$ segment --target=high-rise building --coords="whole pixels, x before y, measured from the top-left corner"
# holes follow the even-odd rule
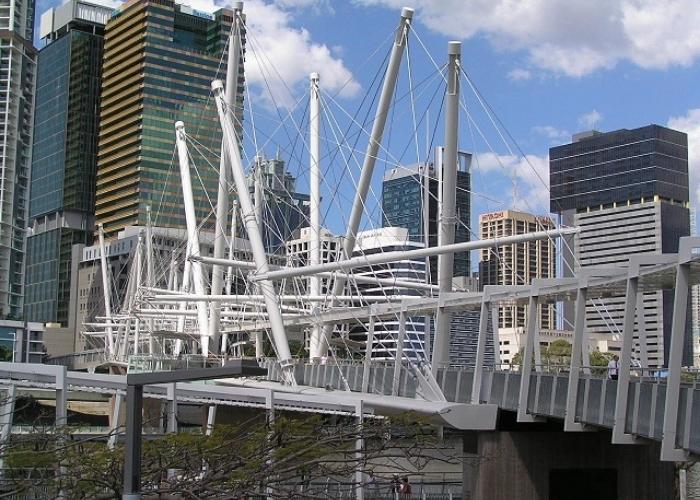
[[[480,285],[521,285],[530,284],[534,278],[556,278],[556,253],[555,242],[551,239],[508,245],[502,245],[494,249],[482,249],[479,264]],[[511,210],[504,210],[480,215],[480,239],[490,239],[554,229],[554,222],[549,218]],[[509,305],[499,307],[499,328],[514,328],[526,326],[527,306]],[[542,305],[538,320],[540,328],[550,330],[556,327],[556,319],[553,305]]]
[[[148,205],[152,208],[154,225],[162,227],[185,228],[184,213],[182,209],[182,191],[175,152],[174,122],[182,120],[192,141],[190,148],[198,174],[191,175],[198,220],[205,222],[205,228],[211,229],[214,222],[210,200],[217,199],[218,173],[209,164],[218,166],[221,137],[219,121],[211,94],[211,82],[226,75],[226,59],[223,54],[233,21],[233,12],[224,8],[211,15],[168,0],[131,0],[120,8],[106,24],[100,118],[96,203],[96,221],[103,224],[108,237],[114,237],[120,229],[133,225],[145,226]],[[243,72],[238,82],[239,93],[238,128],[242,118]]]
[[[40,35],[47,44],[38,53],[29,219],[30,230],[27,240],[24,310],[26,320],[67,325],[68,320],[73,244],[90,244],[94,229],[95,178],[97,161],[97,146],[104,25],[111,16],[113,9],[76,0],[72,0],[48,11],[41,16]]]
[[[435,164],[431,163],[401,166],[388,170],[385,174],[382,187],[382,203],[383,225],[406,228],[409,232],[410,240],[424,243],[431,247],[437,245],[439,228],[438,219],[439,180]],[[470,241],[471,192],[470,177],[471,154],[460,152],[457,176],[455,243]],[[470,252],[461,252],[454,255],[454,277],[470,276]],[[437,282],[437,256],[429,259],[429,274],[432,284]],[[437,163],[441,164],[440,156],[443,148],[436,148]]]
[[[424,247],[423,243],[411,241],[407,229],[398,227],[387,227],[371,230],[358,232],[353,257],[393,251],[404,251]],[[364,276],[387,279],[393,278],[420,283],[426,283],[425,259],[407,259],[387,264],[356,268],[352,273],[357,276]],[[399,317],[375,321],[371,358],[379,360],[390,360],[396,358],[399,334]],[[423,358],[425,354],[424,346],[426,322],[426,316],[412,316],[406,318],[403,357],[413,359]],[[422,295],[420,290],[363,283],[357,283],[357,290],[362,296]],[[365,324],[349,323],[349,337],[351,341],[366,343],[368,326]]]
[[[262,220],[261,229],[262,237],[265,248],[269,253],[278,253],[285,250],[285,243],[291,239],[303,227],[308,226],[309,216],[309,195],[296,192],[296,178],[286,168],[285,162],[279,158],[270,159],[262,157],[256,157],[254,166],[248,179],[248,183],[251,197],[256,198],[255,189],[256,175],[259,180],[262,192],[261,215]]]
[[[560,215],[564,225],[579,226],[580,232],[575,237],[563,241],[563,276],[590,266],[619,268],[626,265],[632,255],[671,253],[678,251],[679,238],[690,234],[687,134],[656,125],[650,125],[632,130],[624,129],[608,133],[592,132],[574,135],[572,144],[550,148],[551,211]],[[663,366],[667,361],[672,315],[672,291],[660,291],[643,294],[645,328],[650,366]],[[587,327],[594,336],[617,337],[622,330],[624,297],[613,297],[588,302],[586,309]],[[683,364],[691,364],[692,339],[688,329]],[[565,321],[573,323],[573,308],[564,308]],[[635,356],[639,356],[638,328],[635,324]]]
[[[286,242],[286,258],[288,267],[303,267],[309,264],[311,243],[313,232],[310,227],[302,227],[297,238],[291,239]],[[337,261],[340,255],[342,247],[342,241],[341,237],[335,236],[327,230],[322,228],[320,232],[320,263],[328,263]],[[294,284],[295,289],[291,292],[302,294],[306,293],[307,287],[307,280],[300,280],[300,282]],[[329,284],[332,284],[330,278],[321,278],[320,294],[325,294],[329,292]]]
[[[34,0],[5,0],[0,5],[0,105],[0,319],[17,320],[22,319],[25,248],[25,231],[27,224],[32,138],[33,112],[36,70],[36,52],[33,46],[34,14]]]

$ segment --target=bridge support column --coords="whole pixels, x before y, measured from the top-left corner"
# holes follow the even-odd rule
[[[115,447],[119,433],[120,423],[121,420],[122,404],[124,400],[124,392],[117,391],[113,397],[113,405],[110,424],[110,435],[108,441],[108,448],[112,449]]]
[[[364,500],[364,486],[365,482],[364,473],[364,449],[363,428],[363,402],[359,400],[356,405],[358,436],[355,443],[356,451],[356,460],[357,462],[355,475],[356,489],[356,500]]]
[[[484,358],[486,346],[487,328],[490,304],[486,296],[485,296],[482,302],[481,306],[477,347],[474,376],[472,385],[471,396],[471,404],[479,404],[481,399],[480,397],[484,363]],[[494,347],[495,354],[499,352],[497,343]],[[483,294],[486,295],[486,291]]]
[[[664,412],[663,434],[661,450],[661,460],[668,461],[687,461],[688,453],[676,446],[678,412],[684,341],[686,333],[687,309],[688,304],[690,265],[693,238],[681,238],[678,253],[679,259],[676,269],[676,277],[669,357],[667,361],[668,371]]]
[[[178,433],[177,412],[177,404],[176,383],[171,384],[168,383],[166,396],[167,400],[166,409],[167,417],[166,433]]]
[[[365,356],[363,368],[362,387],[362,392],[368,392],[369,386],[371,363],[373,348],[375,324],[375,319],[374,315],[370,315],[366,343]]]
[[[67,425],[67,395],[68,389],[66,383],[66,373],[67,369],[65,366],[57,367],[55,383],[56,390],[55,391],[55,400],[56,404],[55,411],[55,423],[57,427],[59,427]]]
[[[582,360],[582,356],[588,356],[588,349],[584,349],[584,340],[587,340],[584,334],[584,330],[586,318],[586,313],[587,287],[578,287],[574,311],[575,313],[573,343],[568,385],[566,409],[564,423],[564,430],[568,432],[581,431],[585,430],[583,425],[575,421],[576,406],[581,372]]]
[[[520,386],[517,419],[518,422],[533,422],[537,420],[532,416],[528,414],[527,409],[532,368],[533,355],[533,351],[539,351],[539,344],[537,332],[537,315],[539,300],[534,289],[533,294],[530,296],[528,308],[527,327],[526,340],[522,357]]]
[[[406,311],[402,309],[399,316],[399,328],[393,376],[392,391],[392,396],[397,396],[399,392],[399,388],[401,375],[401,370],[403,359],[403,353],[406,330]]]
[[[618,376],[614,423],[612,437],[612,444],[633,444],[638,441],[634,436],[625,433],[625,429],[629,391],[631,357],[633,344],[635,313],[638,309],[636,304],[638,296],[638,273],[640,267],[631,262],[626,287],[626,294],[622,335],[622,345],[621,354],[618,364]]]

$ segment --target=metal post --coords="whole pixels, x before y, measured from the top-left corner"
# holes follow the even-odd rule
[[[114,396],[114,406],[112,410],[112,413],[110,425],[110,435],[108,441],[108,449],[113,450],[116,444],[119,432],[119,422],[121,410],[122,403],[124,399],[124,392],[117,391]]]
[[[184,122],[178,121],[175,125],[177,146],[186,222],[189,253],[192,257],[200,255],[200,249],[195,209],[190,173],[189,156],[186,139]],[[197,306],[201,350],[205,356],[209,353],[208,313],[206,303],[198,301]],[[194,260],[191,266],[195,291],[198,294],[205,294],[204,278],[201,262]]]
[[[375,116],[356,191],[343,245],[343,252],[339,259],[349,259],[354,251],[356,236],[365,206],[365,201],[370,185],[374,169],[396,85],[397,78],[406,43],[410,22],[415,10],[405,7],[402,11],[400,20],[397,29]],[[336,297],[342,294],[346,283],[346,277],[339,277],[334,282],[333,288],[330,294],[331,299],[328,308],[336,307]],[[328,341],[333,328],[332,323],[324,326],[320,344],[320,351],[322,352],[327,349]]]
[[[618,373],[617,390],[615,404],[614,424],[612,432],[612,444],[632,444],[636,441],[635,437],[625,433],[625,428],[629,390],[631,357],[633,344],[634,326],[638,294],[638,266],[630,265],[626,288],[622,335],[622,347],[618,364]]]
[[[242,217],[245,223],[255,263],[260,273],[267,273],[269,268],[261,234],[247,188],[246,180],[242,165],[238,143],[231,121],[227,115],[227,111],[223,97],[223,84],[219,79],[211,83],[224,136],[228,144],[228,149],[233,176],[238,194],[242,212]],[[285,380],[288,384],[295,385],[293,369],[293,364],[279,304],[272,281],[264,280],[259,283],[260,291],[264,296],[273,338]]]
[[[59,427],[67,425],[67,403],[68,389],[66,383],[66,376],[67,368],[64,366],[56,366],[55,393],[55,423],[57,427]]]
[[[364,450],[363,427],[363,402],[361,400],[356,403],[356,413],[358,433],[355,444],[357,465],[356,466],[355,478],[356,486],[356,500],[364,500],[364,482],[365,484],[363,466]]]
[[[234,199],[233,204],[231,222],[231,229],[228,253],[229,260],[234,260],[235,256],[235,243],[237,236],[238,205],[238,201]],[[226,283],[226,294],[229,295],[232,293],[232,287],[234,272],[233,266],[229,265],[227,270]]]
[[[537,312],[539,297],[534,294],[530,296],[528,308],[526,340],[522,358],[520,387],[517,418],[517,422],[531,422],[535,420],[532,416],[528,414],[527,409],[531,374],[532,370],[533,350],[539,349],[539,345],[535,345],[535,333],[537,322]]]
[[[12,384],[7,387],[6,398],[0,407],[0,478],[3,478],[5,473],[5,457],[4,448],[10,437],[13,424],[16,396],[16,386]]]
[[[105,307],[105,315],[106,321],[109,325],[106,330],[107,332],[107,349],[110,356],[114,356],[114,341],[111,314],[111,289],[110,285],[111,281],[108,279],[107,262],[104,238],[103,224],[98,224],[98,234],[100,249],[101,275],[102,275],[103,294]]]
[[[456,186],[458,163],[457,153],[458,143],[459,95],[461,42],[451,41],[448,46],[447,86],[445,100],[445,146],[441,164],[435,166],[442,171],[441,191],[442,195],[439,216],[438,246],[454,244],[456,220]],[[438,308],[436,316],[436,332],[434,343],[432,364],[434,373],[437,368],[449,360],[451,314],[443,308]],[[454,253],[438,255],[438,284],[440,288],[440,293],[451,292],[453,288],[454,262]]]
[[[147,207],[146,240],[146,280],[147,286],[151,287],[154,286],[153,279],[153,240],[151,219],[150,204]],[[148,340],[149,352],[150,356],[154,354],[153,325],[153,319],[148,319],[147,324],[149,335]]]
[[[138,291],[141,286],[141,279],[143,243],[143,237],[139,234],[136,251],[135,267],[136,265],[135,276],[136,281],[135,290],[135,294],[138,294]],[[140,332],[140,320],[137,316],[135,319],[134,346],[133,352],[135,355],[139,354]],[[149,337],[149,343],[152,342]]]
[[[686,461],[689,455],[685,450],[676,448],[677,426],[683,351],[684,342],[686,331],[687,309],[689,290],[690,261],[692,248],[688,248],[689,239],[681,238],[679,252],[679,262],[676,267],[676,278],[669,355],[668,364],[668,376],[666,382],[666,395],[664,408],[663,431],[661,450],[661,461]]]
[[[644,294],[640,292],[637,298],[637,313],[638,335],[638,340],[640,360],[641,368],[642,366],[641,374],[643,377],[644,372],[649,366],[649,361],[647,339],[647,332],[644,305]]]
[[[167,384],[166,390],[167,406],[167,421],[166,432],[171,433],[177,433],[178,429],[177,416],[177,383]]]
[[[226,162],[228,157],[225,153],[226,142],[222,140],[217,198],[214,248],[213,257],[222,258],[224,254],[226,226],[229,207],[229,169]],[[238,79],[241,49],[240,45],[240,21],[239,16],[242,9],[242,1],[234,5],[234,20],[231,34],[229,38],[228,50],[225,99],[228,106],[234,108],[237,101]],[[220,312],[220,303],[213,300],[210,304],[209,323],[209,335],[212,340],[211,349],[216,353],[219,348]],[[212,265],[211,295],[220,295],[223,289],[223,268],[219,265]]]
[[[479,404],[480,402],[481,383],[483,374],[484,362],[484,357],[487,338],[487,325],[490,305],[486,297],[484,297],[481,306],[479,325],[479,329],[477,345],[477,349],[473,382],[472,384],[471,399],[471,404]]]
[[[309,141],[310,163],[310,224],[309,261],[311,265],[321,264],[321,255],[320,192],[320,152],[319,145],[320,99],[319,76],[316,72],[310,74],[310,105],[309,126],[310,130]],[[322,355],[319,348],[322,331],[321,324],[312,326],[309,354],[312,362],[317,363]],[[320,278],[317,273],[309,277],[309,295],[320,295]],[[319,306],[315,303],[314,308]]]
[[[217,405],[209,405],[207,415],[207,424],[205,432],[205,435],[210,436],[213,432],[215,424]]]
[[[366,343],[365,356],[363,369],[362,388],[362,392],[369,392],[369,384],[373,346],[374,341],[375,319],[372,314],[369,319],[368,329]]]
[[[584,338],[584,329],[586,312],[587,288],[581,286],[577,292],[575,304],[575,309],[574,330],[571,361],[568,386],[566,408],[564,422],[564,430],[568,432],[579,431],[583,431],[583,425],[575,421],[576,406],[581,372],[582,354],[587,356],[587,350],[584,354],[583,346]]]
[[[399,327],[395,360],[393,376],[392,393],[393,396],[397,396],[399,392],[401,370],[403,359],[403,353],[406,330],[406,311],[402,310],[399,315]]]
[[[126,402],[125,454],[124,473],[124,489],[123,500],[139,500],[141,496],[140,492],[141,472],[142,417],[143,395],[143,386],[139,385],[127,385]]]
[[[494,353],[494,370],[500,368],[501,361],[500,354],[499,319],[500,321],[499,312],[499,307],[497,302],[492,304],[491,315],[492,332]]]

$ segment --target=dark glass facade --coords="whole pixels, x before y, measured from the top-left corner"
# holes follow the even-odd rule
[[[423,208],[423,200],[427,197],[427,209],[428,225],[427,246],[437,246],[438,234],[438,180],[431,165],[426,176],[422,174],[422,165],[395,169],[396,175],[387,174],[382,185],[382,199],[383,225],[406,228],[412,241],[425,242],[425,214]],[[457,184],[456,205],[457,221],[455,233],[455,243],[470,241],[471,214],[470,203],[470,174],[467,162],[457,173]],[[468,251],[454,254],[454,276],[470,276],[470,256]],[[430,280],[435,284],[437,276],[437,257],[431,257],[430,262]]]
[[[630,130],[625,129],[602,134],[598,133],[566,145],[550,148],[550,186],[551,192],[550,209],[554,214],[568,210],[581,210],[588,207],[610,206],[614,203],[635,202],[658,196],[662,199],[682,203],[689,201],[687,134],[656,125]]]
[[[38,59],[36,103],[30,198],[30,217],[34,232],[27,238],[27,260],[25,274],[25,316],[28,321],[67,323],[70,297],[71,271],[71,249],[74,244],[89,244],[92,240],[94,225],[95,182],[99,120],[99,104],[103,42],[103,27],[73,21],[63,33],[40,51]]]
[[[97,221],[103,223],[108,237],[114,237],[118,231],[128,226],[146,224],[147,207],[151,206],[154,224],[161,227],[185,228],[185,222],[182,204],[182,190],[175,151],[174,122],[181,120],[197,146],[189,145],[197,172],[192,171],[192,185],[198,220],[204,223],[205,230],[213,230],[212,203],[217,198],[218,172],[209,165],[218,166],[221,137],[219,121],[213,101],[210,97],[212,79],[225,77],[226,59],[222,60],[222,51],[233,20],[233,12],[224,9],[211,16],[197,12],[168,0],[126,2],[107,24],[105,38],[104,73],[100,111],[102,117],[99,142],[96,208]],[[242,71],[238,89],[242,89],[243,75]]]

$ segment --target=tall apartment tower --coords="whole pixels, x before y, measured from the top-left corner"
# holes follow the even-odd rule
[[[33,46],[34,10],[35,2],[31,0],[5,0],[0,5],[0,112],[0,319],[18,320],[22,318],[23,306],[22,299],[23,295],[25,247],[25,229],[27,225],[32,138],[33,112],[36,71],[36,52]]]
[[[382,189],[383,226],[405,227],[409,232],[410,241],[422,242],[431,247],[437,245],[438,235],[438,226],[439,174],[434,165],[441,164],[441,156],[442,148],[437,148],[436,153],[437,159],[435,163],[418,164],[409,166],[400,166],[387,171],[384,177]],[[471,209],[470,200],[471,186],[470,177],[471,154],[460,152],[457,179],[456,205],[457,221],[455,232],[455,243],[470,241]],[[454,277],[470,276],[470,252],[461,252],[454,255]],[[429,260],[429,276],[432,283],[437,283],[437,256]]]
[[[575,135],[571,144],[550,148],[551,212],[559,214],[564,225],[580,226],[580,231],[574,238],[564,242],[563,255],[564,277],[585,267],[624,267],[632,255],[671,253],[678,251],[679,238],[690,234],[687,134],[656,125],[650,125],[632,130],[623,129],[607,133],[589,132]],[[644,318],[650,366],[664,366],[667,361],[672,315],[672,290],[643,294]],[[622,327],[624,297],[589,301],[586,307],[586,321],[590,333],[609,339],[619,337]],[[683,362],[685,366],[692,363],[692,338],[688,332]],[[572,308],[565,309],[565,321],[573,322]],[[638,328],[635,324],[635,350],[639,353]]]
[[[482,249],[480,255],[479,276],[481,285],[521,285],[530,284],[535,278],[556,278],[556,252],[554,240],[549,239],[517,244],[499,246],[497,249]],[[555,227],[554,222],[549,218],[511,210],[505,210],[480,215],[480,239],[498,238],[552,229]],[[526,326],[526,306],[508,305],[499,308],[499,328],[517,328]],[[556,321],[554,305],[542,305],[539,318],[539,328],[549,330],[554,329]]]
[[[233,21],[233,12],[224,8],[212,14],[201,12],[169,0],[131,0],[122,6],[106,24],[100,118],[96,203],[96,220],[102,223],[108,236],[113,237],[124,227],[146,224],[147,207],[151,206],[154,224],[161,227],[185,228],[180,179],[175,151],[174,123],[182,119],[196,146],[189,146],[199,175],[191,175],[198,220],[213,222],[209,200],[215,200],[218,184],[218,173],[207,164],[218,165],[221,136],[218,116],[210,95],[213,79],[226,77],[226,59],[223,54]],[[242,118],[243,72],[238,82],[239,94],[238,127]]]
[[[38,53],[31,183],[27,248],[24,309],[26,320],[66,325],[68,321],[72,264],[72,245],[90,245],[94,228],[94,210],[99,108],[104,27],[113,9],[77,0],[72,0],[41,14],[40,36],[47,43]]]

